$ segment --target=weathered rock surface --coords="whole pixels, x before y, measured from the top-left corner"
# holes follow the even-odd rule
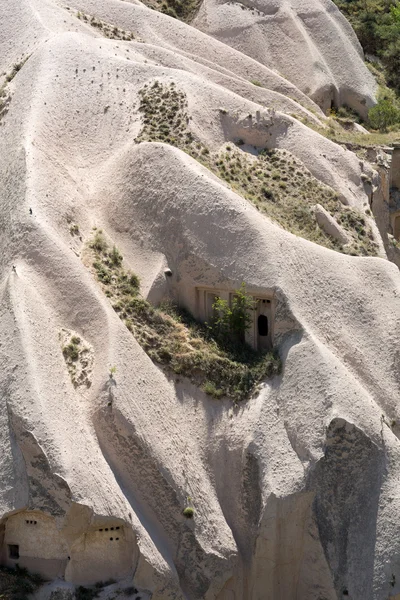
[[[376,82],[364,64],[361,46],[349,24],[331,0],[291,0],[283,2],[279,0],[253,0],[249,2],[220,2],[216,0],[204,0],[193,24],[201,30],[233,47],[279,73],[316,102],[325,111],[346,104],[365,116],[368,110],[375,102]]]
[[[321,205],[317,204],[315,207],[315,214],[316,220],[319,226],[329,235],[340,241],[340,243],[345,244],[349,243],[350,239],[348,235],[345,230],[341,227],[334,217],[325,209]]]
[[[116,579],[100,598],[132,596],[155,600],[313,600],[342,598],[382,600],[400,593],[399,408],[400,374],[400,276],[397,267],[386,259],[379,233],[382,258],[350,257],[314,244],[277,226],[185,152],[163,143],[134,143],[142,127],[138,93],[145,83],[172,82],[187,95],[190,128],[212,152],[240,135],[247,146],[289,149],[317,179],[332,187],[347,204],[363,212],[369,201],[363,178],[367,169],[356,156],[303,125],[294,117],[308,115],[318,123],[322,113],[315,104],[324,88],[357,102],[362,94],[372,103],[370,80],[363,87],[347,63],[362,64],[353,33],[328,3],[306,5],[305,20],[315,19],[321,34],[332,10],[346,60],[338,62],[333,89],[325,68],[312,71],[308,53],[303,63],[313,85],[310,96],[266,66],[193,28],[135,2],[114,0],[76,0],[69,10],[53,0],[11,0],[1,4],[0,72],[11,73],[12,64],[30,56],[7,86],[12,98],[0,126],[0,443],[0,562],[40,571],[55,582],[37,594],[38,600],[69,599],[72,586]],[[283,362],[283,373],[264,383],[258,395],[235,407],[229,399],[215,400],[183,378],[172,376],[153,363],[121,320],[83,262],[82,253],[95,228],[102,228],[121,250],[127,266],[141,277],[142,293],[156,301],[169,294],[195,313],[198,287],[233,291],[244,281],[256,295],[274,294],[274,342]],[[74,386],[63,354],[59,331],[77,334],[90,352],[87,383]],[[77,15],[78,10],[135,34],[133,41],[107,39]],[[326,57],[336,46],[314,36],[319,55]],[[194,519],[186,519],[181,512],[189,502],[195,509]],[[250,112],[260,115],[250,127],[244,116]],[[70,233],[70,223],[78,224],[81,240]],[[261,79],[266,89],[252,85],[250,79]],[[346,77],[354,83],[346,92]]]

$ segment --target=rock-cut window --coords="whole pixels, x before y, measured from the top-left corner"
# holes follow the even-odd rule
[[[9,558],[12,559],[19,559],[19,545],[8,545],[9,554]]]

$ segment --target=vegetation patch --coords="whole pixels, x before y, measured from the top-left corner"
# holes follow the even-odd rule
[[[113,25],[91,15],[78,11],[76,15],[78,19],[97,29],[104,37],[111,39],[115,39],[125,41],[131,41],[135,39],[135,35],[132,31],[128,31]]]
[[[0,566],[0,600],[27,600],[30,595],[37,591],[44,581],[40,575],[30,573],[26,570],[17,566],[15,570],[4,566]]]
[[[71,380],[75,388],[82,386],[90,387],[91,383],[91,376],[93,364],[93,351],[87,347],[81,338],[69,330],[62,329],[59,336],[61,341],[63,357],[66,363]]]
[[[164,142],[184,149],[193,156],[198,154],[197,150],[202,150],[202,146],[198,148],[198,142],[188,128],[189,118],[187,111],[187,102],[185,94],[177,89],[174,83],[167,85],[155,81],[151,84],[147,84],[139,91],[140,101],[139,109],[143,114],[143,127],[141,133],[136,139],[138,142],[147,140]]]
[[[27,61],[29,57],[29,55],[19,62],[14,64],[11,71],[6,76],[6,82],[11,82]]]
[[[389,131],[372,131],[365,133],[355,130],[354,127],[349,127],[350,123],[350,118],[343,119],[337,116],[339,112],[333,111],[325,122],[326,127],[321,127],[310,121],[306,118],[299,118],[300,121],[321,135],[357,154],[361,159],[366,160],[369,149],[379,146],[389,146],[400,141],[400,133],[398,130],[389,128]],[[356,119],[350,124],[353,125]],[[359,117],[356,121],[360,122]],[[298,116],[293,115],[296,119]]]
[[[377,56],[381,59],[386,71],[388,83],[400,93],[400,2],[395,0],[333,0],[352,25],[365,52],[372,55]]]
[[[280,359],[273,353],[257,353],[244,343],[234,343],[233,339],[226,339],[222,342],[218,332],[209,326],[198,323],[189,313],[170,304],[156,308],[140,296],[140,284],[137,276],[124,268],[121,254],[115,247],[109,248],[102,231],[97,231],[90,245],[89,257],[92,269],[115,310],[147,354],[157,363],[166,367],[176,374],[183,375],[215,397],[227,396],[236,401],[249,397],[261,381],[280,372],[281,366]]]
[[[385,132],[393,128],[398,130],[400,126],[400,0],[334,0],[336,5],[351,23],[366,54],[371,56],[372,62],[366,64],[375,76],[380,86],[378,97],[378,104],[369,111],[367,124],[372,129]]]
[[[103,586],[102,584],[92,587],[78,586],[75,590],[75,600],[93,600],[98,597]]]
[[[6,83],[4,83],[0,88],[0,122],[7,113],[9,108],[9,106],[11,99],[11,95],[8,88]]]
[[[373,239],[372,230],[361,214],[344,206],[335,191],[317,180],[299,160],[285,150],[262,150],[257,157],[242,151],[243,140],[238,139],[235,144],[227,144],[224,149],[217,153],[210,153],[207,147],[191,133],[189,126],[190,122],[185,94],[177,89],[174,84],[167,85],[156,81],[145,86],[140,92],[140,109],[143,114],[143,127],[137,141],[159,141],[178,147],[203,164],[242,196],[251,202],[263,213],[287,230],[306,239],[335,250],[355,255],[376,255],[377,247]],[[313,207],[317,204],[322,205],[333,217],[342,222],[342,225],[350,235],[352,242],[345,246],[321,230],[316,223]],[[341,219],[342,214],[348,215],[350,210],[354,215],[354,220],[364,219],[364,231],[349,225],[350,219]],[[224,109],[218,109],[223,114]]]
[[[230,183],[232,188],[255,205],[258,210],[292,233],[329,248],[345,253],[356,255],[376,255],[377,247],[373,239],[372,231],[364,216],[355,210],[344,206],[335,191],[317,180],[299,160],[285,150],[261,151],[257,157],[242,152],[237,148],[227,146],[225,152],[221,152],[214,163],[217,168],[217,174]],[[340,221],[345,230],[350,234],[351,243],[344,246],[336,239],[328,235],[317,226],[314,211],[315,204],[323,206],[336,220]],[[350,220],[342,220],[341,215],[354,215],[354,221],[363,220],[364,230],[353,227]]]
[[[378,103],[368,111],[368,124],[370,128],[384,132],[391,131],[398,131],[400,124],[400,98],[396,96],[394,90],[390,89],[385,85],[379,87],[377,97]]]
[[[144,4],[153,9],[185,22],[190,22],[195,16],[201,4],[201,0],[144,0]]]
[[[11,94],[8,85],[22,68],[25,63],[29,59],[30,55],[19,62],[14,64],[11,71],[7,75],[6,73],[5,81],[1,87],[0,85],[0,121],[7,113],[9,109],[9,105],[11,100]]]

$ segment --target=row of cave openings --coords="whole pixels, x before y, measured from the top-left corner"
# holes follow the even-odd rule
[[[39,573],[46,581],[59,578],[77,585],[93,585],[100,581],[111,579],[119,580],[132,575],[138,556],[137,542],[130,528],[126,528],[122,522],[107,523],[108,518],[102,518],[103,523],[89,523],[78,531],[59,528],[54,517],[40,511],[21,511],[5,517],[0,523],[0,565],[25,568],[32,573]]]

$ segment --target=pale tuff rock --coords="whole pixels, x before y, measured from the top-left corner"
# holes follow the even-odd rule
[[[321,206],[318,203],[315,207],[315,214],[318,225],[329,235],[337,239],[343,244],[347,244],[351,241],[349,236],[332,215],[331,215]]]
[[[221,3],[214,0],[204,0],[193,25],[276,71],[316,102],[325,111],[346,104],[364,116],[375,102],[376,82],[364,64],[362,49],[354,33],[345,18],[330,0],[257,0],[246,3],[234,2]]]
[[[0,72],[10,73],[14,64],[29,57],[10,83],[10,100],[0,126],[0,331],[0,565],[27,567],[54,581],[37,592],[36,600],[70,600],[74,586],[117,580],[101,592],[100,598],[127,597],[157,600],[313,600],[343,598],[382,600],[400,593],[399,408],[400,375],[399,270],[386,259],[389,173],[385,166],[386,179],[352,153],[318,134],[297,119],[313,114],[314,123],[321,122],[326,100],[366,106],[373,102],[374,87],[366,73],[353,32],[330,2],[262,4],[252,11],[232,3],[216,6],[207,0],[199,12],[198,28],[207,10],[209,25],[216,37],[228,12],[223,42],[134,1],[81,0],[68,10],[54,0],[11,0],[1,3]],[[256,346],[268,337],[283,362],[282,373],[264,381],[254,396],[236,406],[227,398],[214,399],[183,377],[160,368],[139,345],[80,256],[99,229],[122,253],[126,267],[141,277],[141,294],[156,303],[172,299],[198,317],[216,291],[229,300],[243,281],[261,306],[250,335]],[[362,216],[377,212],[374,240],[383,258],[344,255],[297,236],[272,222],[224,181],[180,149],[164,143],[137,142],[143,127],[139,91],[157,82],[174,85],[187,99],[188,129],[210,153],[222,151],[239,137],[246,143],[234,151],[257,153],[262,147],[291,153],[311,174]],[[132,42],[102,37],[100,31],[76,17],[79,10],[134,34]],[[74,387],[63,351],[75,338],[79,362],[85,347],[88,362],[77,366],[78,385]],[[249,39],[243,53],[233,48],[232,22],[247,24]],[[271,63],[258,56],[268,26]],[[290,68],[283,78],[278,53]],[[194,508],[192,520],[183,515],[186,507]],[[287,42],[276,31],[282,26]]]

